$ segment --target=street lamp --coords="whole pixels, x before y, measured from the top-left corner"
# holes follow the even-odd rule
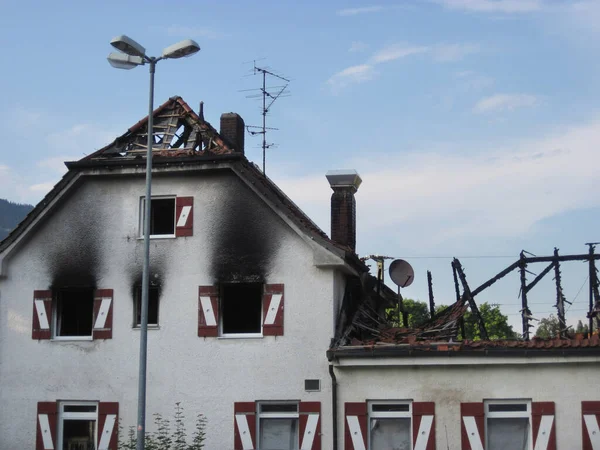
[[[195,41],[188,39],[172,45],[164,49],[161,57],[153,57],[146,55],[145,48],[128,36],[122,35],[111,40],[111,45],[121,52],[110,53],[107,59],[111,65],[116,68],[129,70],[140,65],[149,64],[150,81],[146,165],[146,186],[144,216],[144,244],[141,315],[138,398],[137,450],[145,450],[146,393],[147,349],[148,302],[149,294],[149,286],[150,226],[152,163],[152,150],[154,142],[153,127],[154,76],[156,63],[163,59],[176,59],[189,56],[199,51],[200,47]]]

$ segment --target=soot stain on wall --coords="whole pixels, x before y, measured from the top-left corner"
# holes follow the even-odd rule
[[[45,263],[51,282],[51,288],[69,287],[73,286],[82,287],[96,287],[100,277],[102,249],[102,224],[104,220],[100,214],[97,200],[89,192],[73,196],[52,216],[45,226],[45,232],[43,232]]]
[[[213,209],[215,217],[210,266],[212,278],[216,281],[225,282],[239,281],[248,282],[263,282],[266,278],[275,257],[281,235],[282,223],[266,205],[246,186],[235,176],[223,178],[220,183],[221,193]]]

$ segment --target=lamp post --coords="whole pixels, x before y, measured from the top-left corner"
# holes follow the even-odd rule
[[[147,355],[147,337],[150,266],[149,260],[150,254],[150,227],[152,164],[152,151],[154,142],[153,131],[153,111],[155,66],[161,59],[175,59],[190,56],[200,50],[199,44],[192,40],[185,40],[172,45],[164,49],[160,57],[147,56],[145,48],[129,37],[122,35],[111,40],[111,45],[121,52],[111,52],[107,58],[112,67],[128,70],[140,65],[148,64],[150,77],[146,165],[146,186],[144,209],[144,243],[143,266],[141,310],[139,368],[138,393],[137,450],[145,450],[146,391]]]

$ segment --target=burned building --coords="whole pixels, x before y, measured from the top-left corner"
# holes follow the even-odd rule
[[[522,438],[523,449],[600,448],[597,416],[600,410],[593,383],[600,357],[599,340],[535,342],[460,342],[437,332],[465,310],[465,304],[450,309],[447,318],[427,329],[407,331],[387,328],[377,319],[396,294],[376,282],[355,252],[357,205],[354,197],[362,179],[353,171],[331,171],[327,177],[332,189],[332,229],[329,237],[244,155],[244,122],[236,113],[222,114],[219,132],[177,96],[154,110],[153,178],[148,345],[148,412],[169,415],[175,402],[182,401],[187,411],[204,413],[208,420],[206,449],[401,449],[428,450],[436,448],[493,449],[508,436]],[[67,162],[68,172],[0,246],[0,448],[63,449],[74,443],[87,443],[100,450],[117,450],[118,425],[134,426],[136,419],[146,142],[148,134],[147,117],[107,146],[78,161]]]

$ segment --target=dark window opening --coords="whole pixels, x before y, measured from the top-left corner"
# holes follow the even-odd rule
[[[158,286],[150,286],[149,290],[148,307],[148,325],[158,326],[159,297],[159,292],[160,290]],[[135,320],[134,327],[141,327],[141,310],[142,288],[141,286],[137,286],[135,292],[135,302],[134,304]]]
[[[56,326],[57,324],[56,336],[92,336],[93,316],[94,289],[88,288],[78,288],[76,289],[67,289],[58,291],[57,297],[56,314]]]
[[[233,283],[221,285],[222,333],[225,334],[261,333],[262,320],[262,284],[258,283]]]
[[[150,235],[175,235],[175,198],[167,198],[165,199],[151,199],[151,209],[150,213],[151,217],[150,224]],[[143,236],[144,231],[142,227],[141,234]],[[141,223],[143,224],[144,220],[142,219]],[[142,214],[146,214],[143,210]]]
[[[320,380],[318,379],[305,379],[305,390],[308,391],[320,391]]]
[[[96,422],[95,420],[67,420],[63,420],[63,450],[95,450]]]

